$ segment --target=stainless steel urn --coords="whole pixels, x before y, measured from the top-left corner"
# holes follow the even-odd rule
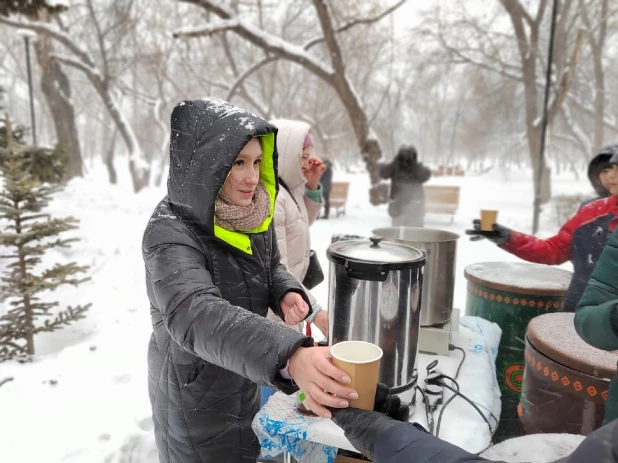
[[[383,241],[379,236],[368,239],[337,241],[328,247],[327,256],[330,261],[329,276],[329,344],[333,345],[341,341],[354,340],[371,342],[381,347],[383,351],[380,370],[380,382],[387,384],[396,393],[406,391],[415,385],[416,379],[415,366],[416,362],[422,289],[423,267],[427,261],[425,252],[403,244]]]
[[[437,229],[406,227],[390,227],[373,230],[373,233],[387,240],[426,250],[428,254],[427,264],[424,270],[424,284],[422,296],[422,306],[420,318],[420,323],[422,327],[442,325],[446,323],[451,319],[453,308],[456,262],[456,247],[459,234]]]

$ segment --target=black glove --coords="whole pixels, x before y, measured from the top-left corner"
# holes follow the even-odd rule
[[[335,409],[330,407],[333,421],[344,430],[345,435],[353,446],[367,458],[373,459],[373,450],[374,444],[378,437],[391,428],[399,426],[406,426],[410,411],[408,406],[402,405],[398,396],[389,395],[389,387],[383,384],[378,384],[374,409],[376,411],[369,411],[355,408]]]
[[[493,224],[493,231],[487,231],[481,230],[479,218],[473,221],[473,230],[466,230],[466,235],[472,235],[470,239],[472,241],[476,241],[485,238],[500,246],[505,244],[510,240],[511,230],[496,223]]]
[[[406,422],[409,420],[410,409],[408,405],[402,404],[400,398],[396,395],[390,395],[390,389],[386,384],[378,383],[374,403],[374,411],[382,413],[396,420]]]

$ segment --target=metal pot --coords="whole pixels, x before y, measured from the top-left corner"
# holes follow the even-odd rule
[[[374,234],[380,236],[386,240],[424,249],[428,251],[428,260],[424,272],[424,283],[422,297],[422,305],[420,319],[420,325],[424,327],[445,324],[450,320],[453,308],[455,278],[456,248],[459,235],[451,232],[437,229],[406,227],[389,227],[372,230]]]
[[[407,390],[416,384],[415,364],[417,352],[420,307],[423,275],[422,270],[427,258],[423,251],[401,244],[383,241],[379,236],[370,239],[338,241],[330,245],[326,254],[330,261],[329,278],[329,342],[331,346],[341,341],[354,340],[372,342],[383,349],[379,380],[392,388],[392,392],[399,393]]]

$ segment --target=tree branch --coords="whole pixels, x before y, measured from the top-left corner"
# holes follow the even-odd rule
[[[97,37],[97,42],[99,47],[99,51],[101,55],[102,65],[102,70],[104,79],[109,79],[109,72],[107,56],[105,45],[104,37],[97,17],[92,4],[92,0],[88,0],[87,3],[89,12],[94,25]]]
[[[77,46],[70,36],[61,31],[56,30],[47,23],[18,21],[5,17],[0,16],[0,24],[4,24],[16,28],[24,28],[35,32],[42,35],[47,35],[56,40],[68,49],[87,65],[92,67],[96,67],[94,61],[87,52]]]
[[[371,24],[379,21],[393,12],[403,5],[407,0],[400,0],[399,2],[393,5],[377,15],[372,17],[363,18],[359,18],[351,21],[336,29],[336,33],[341,33],[346,31],[358,25],[363,24]],[[304,44],[303,49],[308,50],[315,45],[324,41],[324,37],[317,37]]]
[[[209,24],[202,28],[198,28],[179,30],[172,33],[173,38],[193,38],[210,36],[221,32],[230,31],[234,31],[241,26],[238,20],[224,20],[226,21],[221,21],[215,24]]]
[[[15,379],[12,377],[7,377],[1,380],[0,381],[0,387],[4,385],[9,382],[13,381]],[[16,346],[14,347],[20,347],[18,346],[14,345]]]
[[[567,96],[568,100],[570,101],[582,111],[589,115],[594,117],[594,110],[587,106],[582,102],[575,97],[577,96],[572,93],[568,93]],[[615,120],[611,120],[604,118],[603,121],[604,126],[618,133],[618,124]]]
[[[313,0],[314,7],[318,13],[318,17],[324,36],[325,41],[329,52],[328,54],[336,75],[343,75],[345,72],[343,61],[343,57],[329,13],[323,0]]]
[[[254,64],[237,77],[235,81],[230,88],[226,97],[226,100],[231,100],[239,86],[252,74],[258,70],[262,67],[274,61],[278,60],[278,57],[272,56],[266,56],[264,59]]]
[[[526,19],[532,32],[537,27],[538,27],[519,2],[518,0],[500,0],[503,6],[509,15],[515,33],[521,60],[524,63],[532,45],[528,41],[523,25],[522,19]]]
[[[97,69],[92,67],[81,61],[65,55],[61,55],[56,53],[51,53],[49,57],[58,61],[59,62],[77,69],[81,71],[89,77],[98,80],[100,84],[102,82],[102,78],[100,74]]]
[[[584,30],[579,30],[571,57],[567,69],[563,74],[555,97],[548,111],[548,123],[550,122],[559,110],[565,99],[572,82],[574,73],[580,58],[582,46],[585,38],[585,34]]]
[[[541,0],[539,6],[535,20],[534,19],[534,23],[537,27],[538,26],[542,20],[544,16],[546,7],[547,5],[547,0]],[[521,8],[525,11],[521,5],[519,4],[519,0],[507,0],[510,1],[516,1]]]
[[[448,44],[441,31],[440,31],[436,37],[443,48],[452,55],[461,60],[462,61],[453,61],[456,63],[467,63],[492,72],[519,82],[523,82],[523,76],[510,73],[504,69],[508,66],[497,59],[498,63],[502,64],[503,69],[497,68],[485,62],[476,60],[473,58],[465,54],[459,49]]]
[[[244,78],[242,80],[238,80],[239,73],[235,62],[234,57],[230,48],[229,43],[225,34],[221,34],[220,37],[224,50],[229,62],[233,72],[236,79],[237,86],[240,86],[240,95],[256,108],[257,108],[261,114],[267,114],[267,112],[261,103],[258,103],[252,95],[250,95],[243,84]],[[235,88],[233,93],[230,89],[228,92],[229,97],[226,98],[229,102],[235,91]]]
[[[325,67],[322,62],[307,53],[303,48],[282,39],[272,34],[270,34],[235,17],[235,13],[231,9],[224,5],[219,1],[211,0],[177,0],[177,1],[196,5],[201,7],[208,12],[215,14],[225,21],[230,26],[234,23],[236,23],[235,27],[227,27],[226,30],[232,30],[238,35],[253,44],[268,52],[290,61],[294,62],[303,66],[322,79],[328,81],[333,77],[333,71]],[[210,34],[211,26],[204,29]],[[199,36],[194,34],[192,37]]]

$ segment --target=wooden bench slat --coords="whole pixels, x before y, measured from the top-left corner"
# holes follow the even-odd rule
[[[454,217],[459,205],[460,193],[460,186],[436,185],[424,185],[425,201],[425,210],[430,213],[449,214]],[[453,217],[451,217],[451,222],[453,221]]]
[[[345,208],[347,201],[349,189],[349,182],[332,182],[331,192],[329,196],[329,201],[331,208],[334,208],[337,217],[340,215],[345,215],[346,211]]]

